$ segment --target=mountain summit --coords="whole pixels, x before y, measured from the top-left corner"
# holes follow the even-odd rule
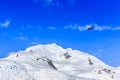
[[[76,50],[72,50],[71,48],[64,49],[61,47],[55,44],[48,44],[46,45],[40,45],[32,46],[23,51],[24,50],[20,51],[11,53],[8,57],[1,59],[0,60],[0,80],[120,80],[120,69],[118,68],[111,67],[107,65],[106,64],[95,57],[87,53]]]

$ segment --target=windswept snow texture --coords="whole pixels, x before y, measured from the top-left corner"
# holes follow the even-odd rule
[[[107,65],[98,59],[93,56],[88,54],[88,53],[81,52],[77,50],[73,50],[69,48],[65,49],[55,44],[49,44],[45,45],[38,45],[27,48],[25,51],[20,51],[12,53],[11,54],[11,55],[6,58],[0,59],[0,80],[120,80],[120,68],[117,68],[111,67]]]

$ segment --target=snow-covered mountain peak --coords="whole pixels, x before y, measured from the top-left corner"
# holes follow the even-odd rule
[[[2,59],[0,59],[0,80],[39,80],[120,80],[120,76],[119,78],[120,72],[116,68],[108,66],[106,64],[95,57],[87,53],[82,52],[77,50],[73,50],[70,48],[65,49],[55,44],[48,44],[44,45],[40,45],[32,46],[26,49],[21,51],[15,52],[6,58]]]
[[[57,45],[54,43],[52,44],[40,45],[32,46],[26,49],[25,52],[27,53],[31,53],[29,54],[39,57],[43,57],[52,58],[56,59],[54,58],[58,59],[64,55],[65,53],[69,51],[69,52],[73,50],[69,48],[65,49],[61,48],[63,47]]]
[[[30,51],[30,50],[34,51],[42,49],[58,49],[63,50],[63,48],[62,47],[57,45],[58,44],[53,43],[52,44],[40,45],[38,45],[32,46],[26,49],[25,51]]]
[[[31,55],[35,57],[42,58],[44,57],[45,59],[45,57],[53,60],[54,61],[65,61],[67,57],[67,60],[72,60],[70,61],[72,62],[77,61],[75,62],[83,60],[86,61],[89,59],[87,58],[92,58],[96,63],[96,61],[100,63],[97,64],[101,65],[105,64],[104,63],[98,59],[91,55],[90,55],[87,53],[76,50],[73,50],[70,48],[65,49],[60,46],[56,45],[58,44],[53,43],[53,44],[40,45],[32,46],[28,48],[24,51],[24,56],[26,53],[30,53],[28,54]],[[68,58],[69,55],[69,59]],[[23,55],[23,52],[22,53]]]

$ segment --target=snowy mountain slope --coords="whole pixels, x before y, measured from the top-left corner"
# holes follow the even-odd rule
[[[107,65],[98,59],[93,56],[88,54],[88,53],[81,52],[77,50],[73,50],[69,48],[65,49],[55,44],[49,44],[45,45],[38,45],[27,48],[25,51],[20,51],[12,53],[11,54],[11,55],[6,58],[2,59],[0,59],[0,80],[120,80],[120,70],[118,70],[118,68],[111,67]]]

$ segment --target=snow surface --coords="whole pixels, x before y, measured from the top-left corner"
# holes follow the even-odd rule
[[[21,51],[10,53],[10,56],[6,57],[7,58],[0,59],[0,80],[120,80],[120,68],[117,68],[111,67],[107,65],[106,64],[95,57],[87,53],[81,52],[77,50],[73,50],[70,48],[64,49],[61,47],[55,44],[49,44],[45,45],[38,45],[30,47],[23,51]],[[55,69],[56,68],[58,69]]]

